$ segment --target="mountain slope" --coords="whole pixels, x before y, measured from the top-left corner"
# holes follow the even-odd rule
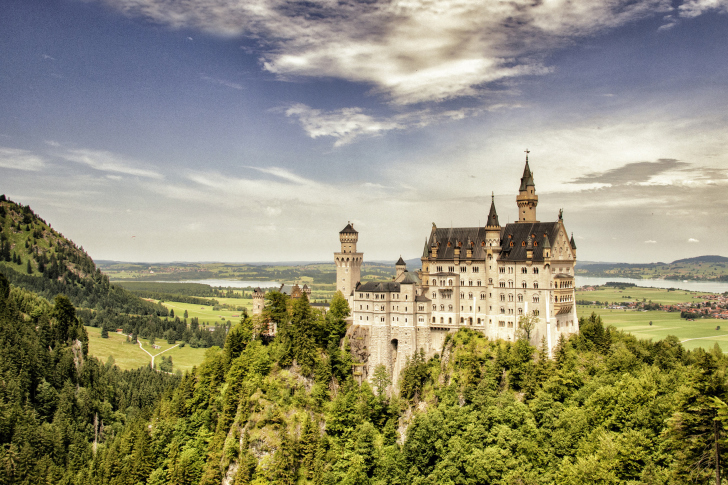
[[[109,279],[97,269],[92,259],[83,249],[53,229],[29,207],[10,201],[4,195],[0,197],[0,270],[11,283],[37,293],[50,301],[58,294],[67,295],[75,306],[99,310],[105,309],[120,313],[167,315],[167,311],[163,306],[145,301],[118,286],[110,284]]]

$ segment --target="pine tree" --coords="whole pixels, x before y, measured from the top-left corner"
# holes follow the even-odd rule
[[[33,272],[32,267],[29,259],[27,262],[27,266],[26,270],[28,274],[32,274]]]

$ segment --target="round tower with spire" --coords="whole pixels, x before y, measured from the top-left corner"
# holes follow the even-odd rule
[[[530,223],[539,222],[536,218],[536,207],[538,203],[538,197],[535,193],[535,185],[533,175],[529,166],[528,155],[530,152],[527,148],[526,153],[526,162],[517,199],[517,203],[519,212],[518,223]]]
[[[350,221],[345,228],[339,233],[341,246],[341,251],[334,253],[334,257],[337,270],[336,289],[342,292],[344,296],[348,299],[360,281],[361,277],[361,266],[363,262],[363,253],[357,252],[358,232],[354,229],[353,225]]]
[[[501,241],[501,228],[495,206],[494,199],[494,193],[492,193],[492,198],[491,205],[485,229],[486,231],[486,246],[489,250],[491,249],[496,252],[500,251]]]

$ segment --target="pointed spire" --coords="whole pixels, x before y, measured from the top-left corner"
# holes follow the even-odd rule
[[[424,249],[423,251],[422,258],[428,258],[429,256],[429,250],[427,242],[427,239],[425,239]]]
[[[494,202],[494,193],[492,193],[492,200],[489,214],[486,226],[491,227],[499,227],[499,223],[497,214]]]
[[[545,233],[544,236],[544,240],[542,244],[543,249],[550,249],[551,247],[550,242],[547,235]]]
[[[395,265],[398,266],[406,266],[406,264],[400,255],[399,259],[398,260]]]
[[[528,186],[535,186],[532,173],[529,166],[528,157],[529,150],[526,150],[527,155],[526,156],[526,161],[522,178],[521,179],[521,185],[518,191],[526,191]]]
[[[574,238],[573,233],[572,233],[571,237],[570,244],[572,248],[573,249],[577,249]]]

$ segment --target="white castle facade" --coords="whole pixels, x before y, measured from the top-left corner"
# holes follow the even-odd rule
[[[536,215],[537,197],[533,177],[527,159],[516,200],[520,216],[517,222],[500,226],[493,200],[486,225],[482,227],[454,228],[439,228],[434,224],[424,246],[421,270],[409,273],[402,258],[396,263],[396,277],[390,281],[360,283],[363,253],[357,252],[358,233],[350,222],[340,233],[341,251],[334,254],[337,271],[337,287],[348,299],[352,310],[350,330],[364,336],[366,351],[366,375],[371,376],[377,364],[384,364],[396,380],[408,356],[421,349],[429,356],[442,351],[446,335],[461,328],[472,328],[493,339],[515,340],[520,333],[519,322],[523,316],[536,317],[536,323],[530,334],[530,342],[536,346],[545,338],[550,353],[562,335],[579,331],[575,305],[574,268],[576,260],[576,248],[573,237],[569,238],[560,212],[556,222],[538,222]]]

